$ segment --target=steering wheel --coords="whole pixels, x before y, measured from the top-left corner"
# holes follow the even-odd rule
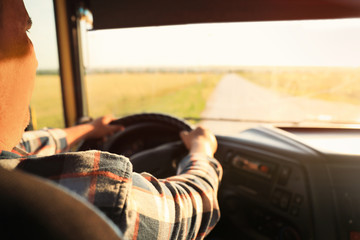
[[[193,129],[184,121],[169,115],[157,113],[142,113],[124,117],[114,121],[110,124],[122,125],[126,128],[122,131],[117,133],[112,136],[101,146],[96,148],[106,151],[129,157],[132,163],[135,172],[141,172],[145,171],[150,173],[157,177],[161,178],[173,175],[176,171],[176,162],[186,155],[187,151],[180,138],[179,133],[184,130],[189,131]],[[93,147],[86,143],[79,150],[85,150]]]

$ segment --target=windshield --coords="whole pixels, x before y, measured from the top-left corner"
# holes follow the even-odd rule
[[[110,112],[118,117],[141,112],[160,112],[174,115],[191,121],[192,124],[203,124],[217,133],[237,132],[249,127],[261,124],[270,124],[278,126],[306,126],[317,127],[352,124],[360,124],[360,45],[360,19],[345,19],[341,20],[240,23],[203,24],[92,31],[87,32],[85,53],[86,77],[90,114],[95,117]]]

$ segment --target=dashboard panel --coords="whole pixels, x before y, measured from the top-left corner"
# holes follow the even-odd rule
[[[356,155],[335,154],[321,151],[310,145],[294,134],[283,130],[271,127],[260,127],[247,130],[235,136],[218,136],[219,147],[215,157],[222,163],[224,170],[223,179],[219,191],[219,201],[222,217],[218,225],[208,239],[331,239],[356,239],[360,232],[360,196],[357,183],[360,178],[360,158]]]

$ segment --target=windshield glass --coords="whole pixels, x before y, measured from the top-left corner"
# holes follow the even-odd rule
[[[334,126],[341,126],[360,123],[360,44],[360,19],[345,19],[340,20],[240,23],[201,24],[93,31],[87,32],[85,53],[86,77],[90,114],[94,117],[111,112],[117,117],[142,112],[161,112],[190,120],[194,124],[203,124],[217,133],[234,133],[252,126],[269,123],[278,126],[309,126],[313,127]]]

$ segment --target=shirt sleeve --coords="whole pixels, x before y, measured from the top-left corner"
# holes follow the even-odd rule
[[[43,130],[25,132],[22,137],[21,142],[17,145],[13,151],[21,155],[23,155],[21,151],[17,151],[18,148],[26,152],[30,155],[46,156],[62,152],[68,149],[68,145],[66,139],[66,133],[61,129],[41,129]]]
[[[220,213],[217,198],[218,187],[222,176],[222,169],[217,160],[208,157],[204,155],[196,154],[198,155],[190,155],[181,161],[178,171],[178,175],[165,179],[158,179],[147,173],[133,173],[132,178],[132,186],[128,194],[123,215],[118,220],[118,225],[123,232],[125,239],[202,239],[211,231],[218,221],[220,217]],[[113,221],[117,221],[114,217]]]

